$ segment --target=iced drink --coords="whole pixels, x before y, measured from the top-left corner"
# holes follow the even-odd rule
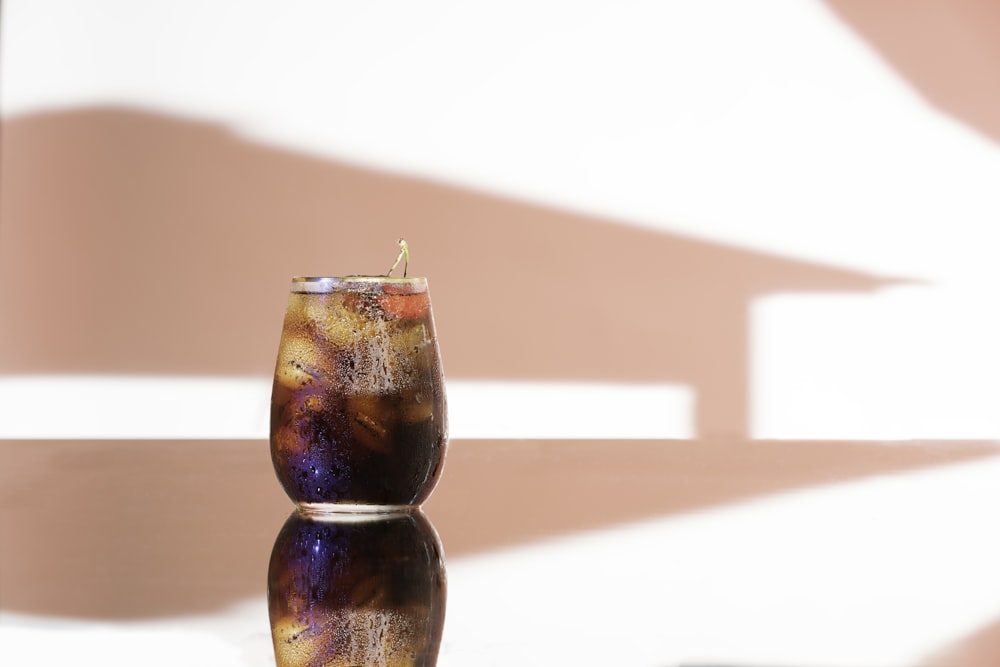
[[[442,371],[426,279],[416,278],[349,277],[345,278],[297,278],[293,280],[280,341],[272,393],[270,438],[272,459],[277,476],[289,497],[305,510],[359,510],[418,505],[429,495],[441,471],[447,439],[446,406]]]

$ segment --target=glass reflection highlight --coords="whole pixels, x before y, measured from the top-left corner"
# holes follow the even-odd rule
[[[387,514],[309,514],[293,511],[278,534],[271,555],[268,574],[268,606],[277,667],[350,667],[375,665],[387,667],[429,667],[436,664],[444,624],[446,585],[443,551],[435,529],[423,513],[418,510]]]

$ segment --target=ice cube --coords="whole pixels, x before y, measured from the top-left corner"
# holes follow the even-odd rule
[[[429,393],[423,395],[420,400],[414,400],[404,405],[403,420],[411,424],[416,424],[433,419],[434,413],[434,404]]]
[[[368,320],[360,314],[347,306],[344,301],[344,296],[340,294],[311,294],[303,309],[305,318],[308,323],[310,330],[335,347],[344,347],[352,344],[359,330],[363,330],[367,326]]]
[[[276,381],[282,385],[291,389],[297,389],[312,384],[324,376],[322,370],[327,363],[322,350],[315,342],[304,336],[294,336],[285,334],[280,343],[275,376]]]
[[[347,398],[346,407],[353,438],[368,449],[384,454],[389,454],[392,450],[392,438],[397,418],[397,414],[390,401],[377,395],[367,394]]]
[[[272,627],[272,635],[277,667],[311,667],[320,647],[315,635],[309,632],[310,626],[290,616],[286,616],[279,619]]]

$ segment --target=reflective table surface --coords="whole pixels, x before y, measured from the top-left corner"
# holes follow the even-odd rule
[[[1000,447],[994,442],[812,442],[719,439],[715,440],[460,440],[452,442],[442,480],[408,537],[373,537],[381,552],[365,550],[356,530],[299,528],[299,543],[333,544],[342,558],[358,552],[349,598],[361,605],[389,584],[378,579],[403,568],[391,544],[427,555],[442,547],[443,600],[403,582],[398,600],[424,624],[434,603],[446,607],[442,633],[420,626],[440,647],[439,666],[540,665],[624,665],[648,667],[879,667],[971,667],[1000,664],[1000,541],[995,520],[1000,504]],[[0,664],[274,666],[267,598],[269,565],[293,508],[275,480],[265,440],[102,441],[2,440],[0,449]]]

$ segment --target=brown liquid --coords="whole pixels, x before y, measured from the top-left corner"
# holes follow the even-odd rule
[[[289,497],[298,504],[415,505],[426,499],[435,484],[442,465],[447,435],[444,384],[427,292],[393,293],[397,285],[363,284],[357,292],[291,293],[282,333],[271,401],[271,452],[276,474]]]

